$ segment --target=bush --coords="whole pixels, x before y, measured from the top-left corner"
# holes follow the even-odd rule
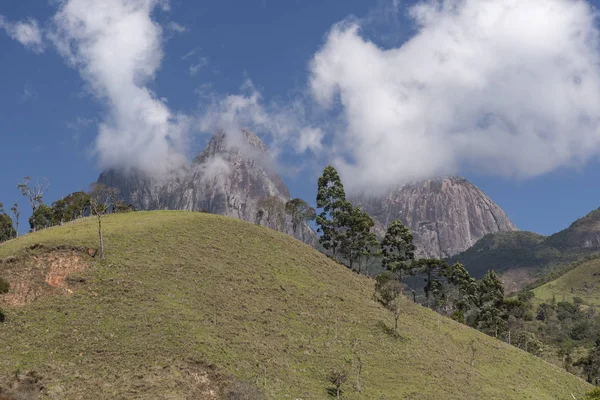
[[[596,388],[586,393],[586,395],[585,400],[600,400],[600,388]]]
[[[9,282],[2,278],[0,278],[0,294],[4,294],[8,292],[9,290],[10,286]]]

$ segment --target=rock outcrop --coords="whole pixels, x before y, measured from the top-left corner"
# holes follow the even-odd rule
[[[387,225],[395,219],[399,219],[413,231],[418,257],[428,257],[445,258],[459,253],[470,247],[487,234],[497,232],[518,230],[502,210],[479,189],[462,177],[447,177],[405,185],[380,197],[358,196],[351,199],[354,204],[359,205],[376,220],[376,233],[380,236],[384,236]]]
[[[97,181],[108,186],[119,188],[122,197],[138,209],[148,210],[165,209],[196,211],[201,211],[233,217],[246,221],[259,223],[292,235],[310,244],[315,244],[317,240],[316,234],[306,222],[294,233],[290,218],[286,216],[278,222],[257,219],[261,200],[270,197],[277,197],[282,204],[291,199],[289,191],[279,176],[269,165],[268,148],[252,131],[244,130],[240,136],[233,138],[221,132],[214,135],[204,151],[197,156],[185,171],[168,175],[161,178],[151,177],[139,171],[121,171],[109,170],[102,173]]]

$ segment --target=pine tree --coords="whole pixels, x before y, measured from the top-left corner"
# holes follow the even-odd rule
[[[426,283],[424,289],[427,307],[431,307],[431,300],[443,300],[440,298],[443,294],[445,296],[443,285],[440,279],[447,275],[448,265],[445,261],[437,259],[421,259],[412,262],[410,266],[411,272],[418,272],[426,274]]]
[[[323,210],[316,217],[316,222],[319,227],[317,232],[321,233],[319,241],[324,248],[331,251],[333,258],[337,260],[338,256],[338,252],[342,242],[344,234],[344,220],[350,209],[349,203],[346,199],[343,185],[337,172],[333,166],[329,165],[324,170],[323,175],[318,179],[317,207]]]
[[[506,328],[506,315],[504,311],[504,287],[500,279],[494,271],[488,271],[478,284],[477,296],[474,297],[478,312],[474,322],[477,328],[482,331],[497,338]]]
[[[404,226],[400,220],[395,220],[389,225],[385,236],[381,244],[381,250],[383,259],[381,264],[389,271],[397,275],[399,281],[403,283],[403,273],[410,271],[412,263],[415,257],[415,247],[413,244],[413,237],[412,233],[408,227]]]
[[[340,248],[341,252],[348,261],[350,269],[353,269],[355,263],[359,263],[359,273],[360,271],[360,261],[363,256],[370,254],[374,238],[376,239],[372,229],[374,226],[374,221],[368,214],[360,209],[360,207],[355,207],[348,205],[349,209],[348,212],[343,214],[342,224],[344,228],[344,233]]]

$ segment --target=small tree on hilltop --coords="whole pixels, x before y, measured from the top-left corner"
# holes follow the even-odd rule
[[[39,179],[35,184],[32,184],[31,179],[28,175],[17,186],[21,192],[23,196],[27,198],[32,208],[32,215],[35,215],[37,210],[43,203],[43,197],[46,193],[48,189],[49,184],[46,178]],[[32,227],[32,231],[35,232],[37,228],[35,225],[35,217],[34,219],[34,224]]]
[[[38,230],[45,229],[54,225],[54,221],[52,208],[42,203],[36,210],[34,214],[29,218],[29,222],[32,232],[34,229]]]
[[[402,224],[401,220],[395,220],[389,225],[385,236],[381,244],[381,249],[383,258],[382,263],[385,268],[391,272],[397,274],[399,282],[403,283],[403,272],[409,270],[411,264],[415,257],[415,252],[416,248],[413,244],[413,236],[409,228]]]
[[[62,226],[67,218],[67,211],[68,205],[65,199],[59,199],[52,204],[52,216],[53,224]]]
[[[90,193],[90,206],[92,214],[97,216],[98,224],[98,228],[100,251],[100,256],[102,260],[105,258],[104,251],[104,247],[102,227],[102,217],[109,212],[115,199],[116,199],[117,189],[107,187],[99,183],[92,185]]]
[[[18,204],[15,202],[11,208],[11,211],[15,219],[15,236],[18,237],[19,235],[18,231],[19,227],[20,211]]]
[[[285,211],[291,218],[294,235],[297,235],[297,231],[300,226],[304,222],[315,220],[316,214],[315,209],[310,206],[307,202],[299,198],[294,199],[290,200],[285,204]]]
[[[0,242],[6,241],[16,237],[16,230],[14,229],[13,222],[9,215],[4,212],[3,205],[4,204],[0,203]]]
[[[349,211],[349,204],[346,199],[343,185],[337,172],[333,166],[329,165],[324,170],[323,175],[318,179],[317,207],[323,210],[316,218],[316,222],[319,227],[318,232],[322,234],[318,240],[326,250],[331,250],[333,258],[337,260],[338,250],[341,244],[343,236],[343,223],[344,215]]]

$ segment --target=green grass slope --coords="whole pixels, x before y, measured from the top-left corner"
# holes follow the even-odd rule
[[[399,338],[388,334],[393,317],[372,299],[373,281],[352,272],[291,237],[238,220],[200,213],[170,212],[141,212],[109,216],[104,220],[107,261],[90,260],[88,269],[78,272],[72,295],[43,296],[24,306],[3,306],[9,318],[0,327],[0,383],[35,370],[47,398],[66,399],[204,399],[196,393],[208,378],[192,368],[200,362],[216,364],[223,373],[257,383],[267,399],[327,399],[327,375],[332,368],[344,368],[350,375],[344,387],[344,399],[564,399],[581,398],[589,387],[585,382],[531,355],[405,300],[399,322]],[[96,221],[88,220],[38,232],[0,246],[0,258],[17,257],[0,265],[0,275],[14,276],[20,264],[39,265],[43,250],[29,248],[38,242],[46,246],[96,246]],[[362,362],[361,393],[353,391],[360,358]],[[33,256],[38,264],[26,264]]]
[[[600,307],[600,258],[595,258],[582,263],[556,279],[546,283],[538,287],[533,290],[535,297],[541,301],[550,301],[553,297],[558,301],[572,301],[573,297],[580,297],[590,306]]]

